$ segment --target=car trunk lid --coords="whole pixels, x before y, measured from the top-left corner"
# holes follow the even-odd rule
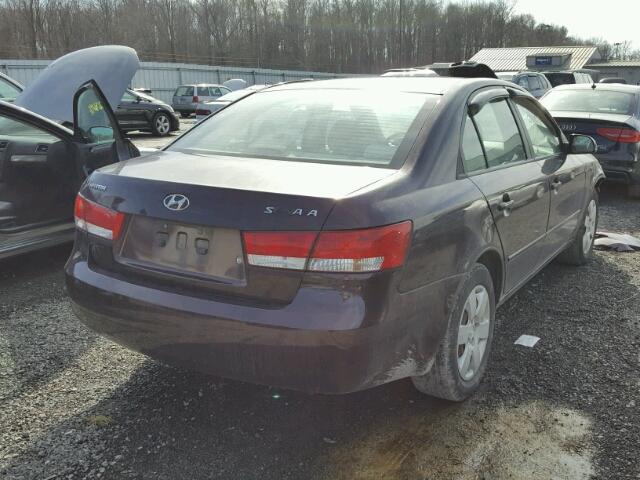
[[[566,135],[575,134],[582,134],[592,136],[597,144],[597,154],[606,154],[617,148],[618,142],[616,137],[611,133],[623,129],[634,129],[631,122],[634,117],[624,114],[609,114],[581,112],[552,112],[552,114],[563,131]]]
[[[128,218],[123,235],[114,243],[112,251],[114,264],[102,266],[116,271],[125,270],[161,288],[230,296],[240,300],[249,297],[267,302],[288,303],[295,295],[302,279],[302,271],[247,266],[242,231],[320,231],[333,206],[345,196],[394,174],[396,170],[365,167],[226,157],[201,156],[174,152],[158,152],[148,156],[103,168],[92,175],[81,193],[90,200],[125,214]],[[187,198],[188,206],[178,205],[183,198]]]

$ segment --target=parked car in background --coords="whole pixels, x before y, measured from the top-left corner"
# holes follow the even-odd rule
[[[139,131],[148,131],[157,136],[164,136],[173,131],[179,130],[180,126],[179,118],[176,115],[172,107],[161,101],[153,97],[138,91],[127,89],[123,95],[121,101],[116,110],[115,114],[122,132]]]
[[[501,79],[512,82],[524,88],[532,94],[536,98],[540,98],[553,87],[546,77],[542,73],[527,71],[521,71],[519,72],[499,72],[495,74]]]
[[[628,83],[625,79],[621,78],[609,77],[607,78],[603,78],[598,82],[600,83],[609,84],[613,83],[614,84],[626,84]]]
[[[486,367],[494,332],[495,310],[557,255],[572,264],[584,264],[591,255],[598,214],[596,186],[604,174],[594,156],[594,139],[580,135],[564,136],[548,112],[523,88],[497,79],[368,77],[276,85],[248,96],[204,120],[157,154],[94,171],[76,199],[77,236],[73,252],[65,268],[67,286],[76,315],[94,330],[156,359],[226,377],[312,392],[347,393],[411,376],[420,392],[460,402],[476,391]]]
[[[542,72],[550,82],[553,87],[569,84],[593,84],[594,82],[590,74],[582,72],[564,71],[551,71],[547,72]]]
[[[626,182],[630,196],[640,197],[640,87],[620,84],[595,84],[593,85],[568,85],[555,88],[542,98],[542,102],[554,117],[565,134],[582,134],[591,136],[597,143],[596,155],[608,179]]]
[[[223,85],[211,84],[190,84],[179,86],[174,93],[172,101],[172,106],[174,110],[186,118],[195,113],[198,103],[202,101],[214,100],[232,91]]]
[[[95,169],[117,161],[137,156],[139,152],[133,144],[122,136],[110,106],[116,104],[138,67],[138,59],[134,50],[127,47],[109,46],[81,50],[62,57],[42,72],[24,91],[14,104],[0,101],[0,258],[73,240],[74,229],[74,200],[77,192],[87,176]],[[85,81],[93,77],[95,81]]]
[[[13,102],[20,93],[22,92],[24,87],[16,81],[4,74],[0,73],[0,100],[8,102]]]
[[[269,85],[254,85],[243,89],[230,92],[215,100],[211,101],[201,102],[197,105],[196,112],[196,120],[200,121],[212,114],[225,107],[231,103],[241,99],[255,92],[267,87]]]

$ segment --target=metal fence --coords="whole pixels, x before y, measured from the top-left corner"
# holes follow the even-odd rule
[[[248,85],[261,84],[271,84],[280,82],[310,78],[316,79],[341,77],[347,75],[319,72],[287,70],[278,70],[222,66],[212,66],[176,63],[141,62],[140,67],[132,81],[132,87],[142,87],[151,89],[153,96],[170,104],[173,93],[178,85],[193,83],[222,83],[230,79],[244,79]],[[49,64],[52,60],[22,60],[0,59],[0,72],[4,73],[26,86]]]

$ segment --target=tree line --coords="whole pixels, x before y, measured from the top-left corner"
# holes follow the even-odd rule
[[[614,46],[600,40],[584,40],[572,38],[565,27],[539,23],[530,15],[515,14],[513,0],[487,0],[452,2],[437,0],[0,0],[0,58],[55,58],[70,51],[95,45],[122,44],[135,48],[142,60],[309,70],[351,73],[379,73],[385,69],[467,59],[484,47],[594,44],[598,46],[605,60],[614,56],[631,58],[639,56],[628,43]]]

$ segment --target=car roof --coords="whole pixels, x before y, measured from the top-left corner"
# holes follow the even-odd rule
[[[583,83],[579,84],[570,84],[557,86],[552,90],[589,90],[593,89],[593,86],[596,85],[596,90],[614,91],[630,93],[640,94],[640,86],[624,84],[619,84],[599,83],[595,84],[589,83]]]
[[[270,92],[284,90],[317,90],[321,89],[334,90],[377,90],[386,92],[397,91],[442,95],[474,86],[478,88],[491,85],[502,85],[514,88],[512,83],[501,80],[486,78],[436,77],[411,77],[377,76],[375,77],[363,77],[332,79],[290,83],[272,86],[257,93]]]
[[[210,86],[217,87],[221,87],[228,88],[223,85],[219,84],[207,83],[189,83],[187,84],[182,84],[177,87],[180,88],[178,87],[189,86],[197,86],[195,87],[201,86],[212,87]]]

